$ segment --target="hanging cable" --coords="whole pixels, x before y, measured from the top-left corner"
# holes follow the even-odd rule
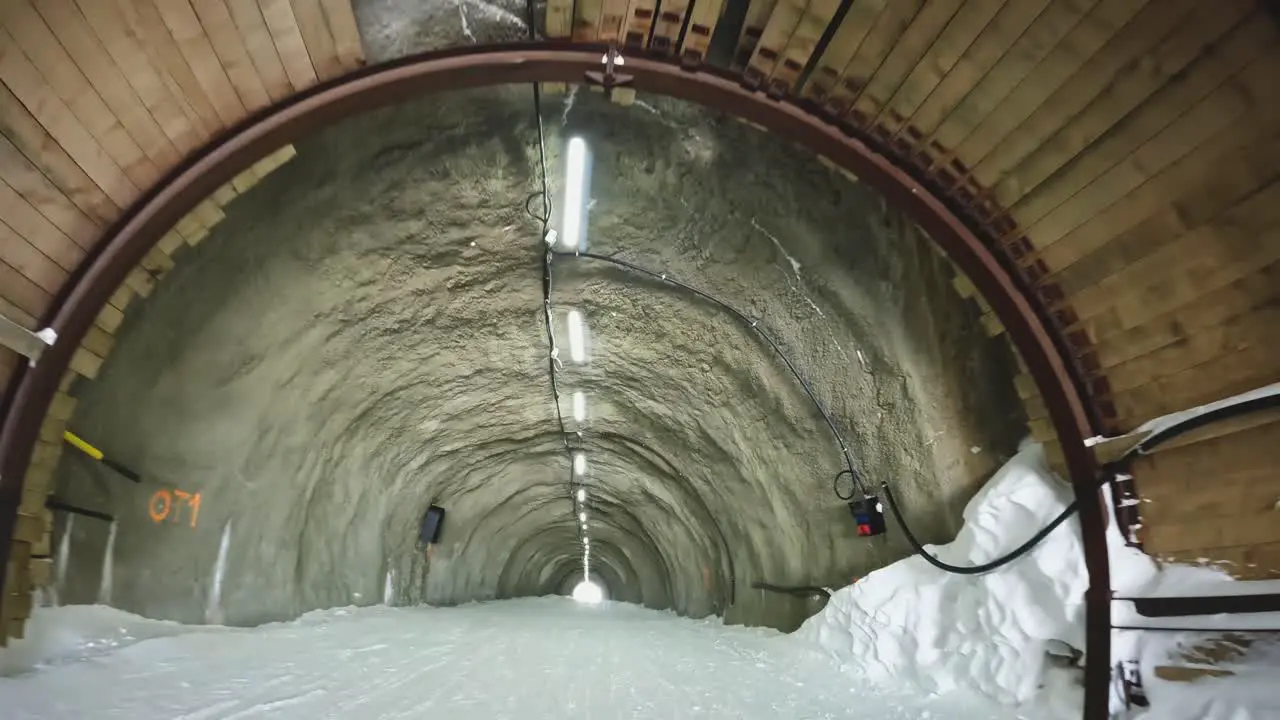
[[[541,241],[542,295],[545,333],[548,346],[548,377],[562,446],[569,463],[568,488],[570,495],[570,511],[575,512],[573,500],[575,490],[573,460],[573,452],[561,407],[557,373],[559,361],[554,331],[552,301],[552,267],[553,253],[551,243],[550,227],[552,204],[549,189],[545,131],[543,117],[541,87],[539,83],[532,82],[534,120],[536,124],[540,190],[527,196],[524,205],[525,212],[539,224]],[[534,0],[528,0],[526,4],[526,18],[529,40],[536,40]],[[535,212],[532,203],[534,199],[541,197],[541,214]],[[581,539],[587,534],[576,521],[576,514],[574,526],[579,528],[578,534]]]
[[[852,492],[848,497],[842,496],[837,487],[841,477],[849,474],[854,486],[854,492],[861,491],[864,496],[870,495],[860,475],[854,467],[848,446],[833,419],[819,401],[815,393],[775,340],[761,328],[758,320],[749,316],[715,296],[670,277],[666,272],[658,273],[617,258],[588,252],[579,252],[565,256],[586,258],[618,266],[639,274],[673,285],[719,306],[737,317],[764,339],[797,381],[814,407],[822,417],[839,447],[845,469],[837,473],[833,482],[833,488],[842,500],[850,500],[853,496]]]
[[[927,552],[906,523],[887,483],[883,483],[882,488],[891,511],[913,550],[936,568],[953,574],[976,575],[992,571],[1021,557],[1029,552],[1076,511],[1078,503],[1074,500],[1045,527],[1016,549],[1001,557],[983,564],[972,566],[958,566],[947,563]]]

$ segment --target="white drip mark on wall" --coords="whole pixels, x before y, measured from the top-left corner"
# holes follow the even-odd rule
[[[771,240],[776,247],[789,262],[796,276],[800,277],[800,270],[802,266],[796,259],[787,252],[777,237],[769,232],[759,224],[754,217],[751,220],[752,226]]]
[[[55,581],[53,591],[53,604],[58,605],[58,594],[65,591],[65,580],[69,561],[71,538],[74,526],[75,515],[68,513],[62,535],[60,539],[55,568]]]
[[[514,13],[497,5],[479,0],[461,0],[461,3],[468,5],[480,15],[483,19],[490,20],[522,28],[527,28],[525,20]]]
[[[385,606],[394,606],[394,569],[388,569],[385,576],[382,601]]]
[[[231,533],[231,522],[227,521],[222,532],[213,576],[206,606],[205,619],[208,624],[223,624],[223,616],[221,600]]]
[[[108,538],[104,552],[99,591],[97,600],[98,604],[109,605],[113,591],[113,566],[114,548],[118,527],[118,521],[113,521],[110,526]]]
[[[564,100],[561,121],[562,126],[566,126],[568,122],[568,116],[574,105],[580,85],[575,84],[571,86]]]
[[[457,5],[463,33],[473,44],[477,42],[476,38],[470,28],[465,8],[465,2],[458,0]]]
[[[856,350],[856,354],[861,365],[864,371],[868,374],[872,374],[869,364],[861,350]]]

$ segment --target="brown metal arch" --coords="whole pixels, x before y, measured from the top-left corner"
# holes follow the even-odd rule
[[[251,118],[205,147],[144,196],[104,235],[46,321],[59,335],[34,368],[24,370],[14,379],[0,430],[0,537],[11,537],[25,474],[43,418],[75,350],[111,294],[159,238],[199,202],[265,154],[329,123],[418,94],[514,83],[581,82],[586,71],[599,69],[603,48],[578,44],[544,43],[459,48],[428,53],[369,68],[301,93]],[[626,69],[638,90],[666,95],[724,110],[797,142],[857,175],[905,212],[933,238],[987,299],[1023,358],[1045,401],[1061,443],[1078,502],[1090,583],[1086,598],[1087,618],[1086,718],[1106,718],[1110,667],[1110,589],[1104,530],[1106,522],[1099,496],[1096,466],[1083,441],[1095,432],[1075,378],[1033,302],[986,242],[905,169],[909,165],[885,155],[798,105],[748,90],[734,76],[708,68],[684,69],[664,58],[628,55]]]

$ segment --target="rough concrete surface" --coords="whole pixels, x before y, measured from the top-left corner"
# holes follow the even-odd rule
[[[146,476],[138,487],[77,456],[61,463],[59,489],[68,500],[112,511],[119,518],[110,601],[151,617],[247,624],[286,618],[316,607],[379,602],[390,584],[394,603],[446,603],[567,591],[580,571],[580,549],[548,376],[542,305],[540,231],[524,203],[539,187],[532,91],[526,86],[427,97],[349,120],[296,144],[300,155],[229,206],[227,219],[130,313],[99,379],[81,385],[73,429]],[[643,95],[627,109],[586,90],[543,98],[552,199],[559,206],[565,141],[581,135],[592,149],[589,249],[672,274],[762,320],[844,430],[859,469],[871,483],[890,482],[924,540],[949,539],[967,498],[1020,439],[1021,421],[1006,348],[985,336],[925,238],[863,185],[851,182],[780,139],[696,106]],[[751,582],[838,585],[909,552],[895,527],[886,538],[858,539],[846,506],[831,493],[840,450],[801,390],[766,344],[727,312],[682,292],[588,260],[557,259],[553,302],[559,330],[569,309],[582,311],[589,329],[589,362],[558,373],[565,417],[574,390],[589,398],[585,437],[594,571],[613,597],[689,614],[793,628],[814,609],[811,601],[751,590]],[[372,60],[467,36],[442,38],[445,13],[475,11],[465,32],[485,40],[519,28],[517,10],[463,1],[414,11],[372,1],[356,7]],[[81,519],[75,523],[63,600],[92,601],[100,591],[106,524]],[[429,557],[415,542],[418,520],[431,502],[449,511],[442,538]],[[155,492],[200,492],[198,522],[183,503],[157,523],[147,513]],[[222,587],[213,591],[223,532],[227,537]]]

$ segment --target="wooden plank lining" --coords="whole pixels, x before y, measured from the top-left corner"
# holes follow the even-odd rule
[[[1071,71],[1066,77],[1055,76],[1053,86],[1045,88],[1044,98],[1026,118],[1004,138],[999,139],[981,159],[970,156],[974,176],[981,185],[993,188],[1064,126],[1073,121],[1109,86],[1129,68],[1135,67],[1139,59],[1157,53],[1170,35],[1178,36],[1178,27],[1186,21],[1196,4],[1193,0],[1161,0],[1149,4],[1113,35],[1107,35],[1109,28],[1099,29],[1097,49],[1081,65],[1069,60],[1062,65]],[[1001,185],[1002,198],[1010,193],[1007,185]]]
[[[1037,222],[1115,161],[1163,128],[1241,68],[1274,41],[1275,33],[1272,23],[1241,22],[1215,4],[1213,16],[1195,24],[1194,32],[1182,27],[1151,53],[1126,67],[1085,109],[1026,157],[994,190],[995,196],[1025,226]],[[1154,65],[1158,70],[1143,70]]]
[[[16,268],[0,259],[0,296],[33,317],[43,317],[52,301],[52,294],[42,288]],[[0,233],[4,232],[4,226],[0,226]]]
[[[7,87],[0,83],[0,129],[11,143],[85,214],[99,224],[109,224],[119,213],[119,208],[26,109]]]
[[[1047,47],[1024,49],[1040,59],[1017,79],[1015,86],[983,115],[962,140],[943,139],[944,144],[951,148],[954,155],[972,167],[1003,143],[1022,140],[1033,128],[1017,133],[1034,115],[1043,104],[1120,31],[1149,0],[1101,0],[1066,31],[1061,28],[1044,27],[1037,21],[1027,34],[1037,31],[1048,34]],[[1185,7],[1190,0],[1167,0]],[[1171,5],[1167,11],[1171,13],[1178,9]],[[1160,12],[1166,11],[1162,1]]]
[[[1257,122],[1229,127],[1182,157],[1131,192],[1074,229],[1060,239],[1036,253],[1051,269],[1050,276],[1066,294],[1091,286],[1119,269],[1123,264],[1142,257],[1205,222],[1275,178],[1280,157],[1280,133],[1267,138],[1271,125],[1280,115],[1280,104],[1273,101],[1257,108]]]
[[[1280,346],[1280,307],[1264,306],[1254,311],[1230,318],[1223,322],[1202,328],[1197,332],[1187,334],[1184,341],[1175,345],[1168,345],[1128,361],[1116,364],[1106,370],[1106,376],[1113,392],[1123,392],[1204,364],[1222,355],[1245,351],[1252,347],[1275,348]]]
[[[141,46],[138,37],[128,29],[126,21],[114,2],[98,0],[78,0],[78,8],[90,28],[153,118],[169,139],[180,156],[196,148],[206,130],[197,112],[181,96],[181,92],[172,90],[176,83],[152,64],[152,60]]]
[[[803,95],[815,99],[824,99],[835,90],[864,40],[871,30],[875,19],[889,0],[854,0],[819,60],[803,91]]]
[[[187,0],[157,0],[156,8],[183,56],[203,89],[212,102],[215,110],[225,126],[231,126],[246,114],[246,109],[212,45],[199,19]]]
[[[629,0],[603,0],[597,33],[597,40],[603,43],[617,43],[621,44],[623,37],[624,22],[626,17]]]
[[[244,42],[246,50],[271,101],[277,102],[289,96],[292,92],[290,81],[277,51],[257,0],[227,0],[228,9],[239,33]]]
[[[148,0],[116,0],[116,6],[129,33],[138,38],[140,45],[151,59],[154,66],[160,70],[171,93],[189,110],[188,117],[202,126],[204,135],[212,135],[225,127],[226,123],[215,105],[215,97],[208,94],[156,7]],[[79,0],[82,10],[93,4],[95,0]]]
[[[916,128],[925,137],[931,137],[942,121],[954,111],[970,92],[980,87],[987,76],[1010,51],[1015,43],[1026,34],[1029,27],[1044,13],[1051,0],[1011,0],[1004,4],[986,28],[980,32],[951,68],[911,115],[908,124]]]
[[[692,0],[669,0],[662,3],[655,21],[649,43],[650,49],[670,55],[676,48],[684,22]]]
[[[780,64],[780,57],[803,16],[806,6],[806,0],[778,0],[760,35],[744,70],[744,75],[748,82],[760,84],[772,76],[776,67]]]
[[[69,271],[74,270],[84,256],[84,249],[72,241],[12,188],[7,182],[0,180],[0,220],[7,224],[16,233],[63,269]]]
[[[317,83],[317,71],[313,63],[289,0],[259,0],[261,12],[286,73],[295,91],[301,90]]]
[[[341,69],[347,71],[356,69],[364,64],[363,48],[358,28],[350,0],[320,0],[333,41],[337,60]]]
[[[1125,196],[1202,144],[1212,141],[1216,133],[1234,128],[1238,130],[1266,104],[1267,96],[1275,97],[1273,86],[1275,61],[1280,59],[1280,52],[1260,59],[1239,75],[1217,85],[1212,92],[1199,99],[1196,105],[1167,124],[1155,134],[1076,192],[1067,200],[1028,229],[1028,233],[1057,239]],[[1246,43],[1240,41],[1217,56],[1225,61],[1239,49],[1242,54],[1248,52]],[[1094,165],[1079,174],[1086,176],[1099,166],[1106,165],[1107,161],[1090,162],[1086,158],[1071,169]]]
[[[14,126],[22,123],[19,113],[28,112],[38,122],[113,201],[123,207],[137,194],[137,187],[80,123],[68,107],[45,86],[43,78],[19,51],[0,52],[0,79],[17,100],[12,103],[0,101],[0,118],[8,128],[15,131],[15,135],[8,135],[12,140],[21,131]],[[15,47],[6,32],[0,32],[0,44]]]
[[[724,0],[695,0],[693,8],[689,16],[688,29],[681,41],[681,58],[687,61],[699,62],[704,58],[708,50],[712,36],[721,14]]]
[[[550,38],[567,38],[572,35],[573,27],[573,10],[574,4],[573,0],[548,0],[547,2],[544,25],[546,36]]]
[[[10,49],[3,55],[10,60],[3,79],[30,110],[38,98],[56,95],[66,109],[131,181],[140,187],[148,186],[159,177],[160,172],[125,129],[121,126],[98,93],[79,70],[40,16],[27,1],[15,4],[6,22],[7,30],[0,38],[0,44]]]
[[[922,7],[922,0],[890,0],[876,16],[857,51],[844,70],[829,102],[835,108],[845,109],[853,107],[871,79],[878,73],[879,68]]]
[[[1232,207],[1211,223],[1199,227],[1153,253],[1128,264],[1096,285],[1082,290],[1073,296],[1072,306],[1082,319],[1114,307],[1124,307],[1118,301],[1134,295],[1140,295],[1149,288],[1165,285],[1160,291],[1166,293],[1163,298],[1151,298],[1163,305],[1193,298],[1169,297],[1167,284],[1180,278],[1199,274],[1197,284],[1208,282],[1203,272],[1222,273],[1245,266],[1252,270],[1270,263],[1268,239],[1280,232],[1280,182],[1273,182]],[[1148,306],[1143,316],[1150,317],[1153,306]]]
[[[101,226],[82,211],[4,136],[0,134],[0,177],[56,227],[82,248],[89,250]]]
[[[297,26],[305,43],[307,52],[318,77],[322,80],[330,79],[343,73],[339,62],[334,41],[332,37],[319,0],[290,0]]]
[[[1119,414],[1125,418],[1149,418],[1214,401],[1221,398],[1249,391],[1280,380],[1280,369],[1276,365],[1272,348],[1253,344],[1217,355],[1213,359],[1168,376],[1154,379],[1137,387],[1116,393],[1111,397]]]
[[[955,9],[945,22],[942,29],[928,44],[924,52],[913,64],[906,77],[884,104],[874,122],[885,126],[895,134],[906,125],[906,119],[912,116],[980,35],[1000,9],[1006,4],[1006,0],[968,0]]]
[[[190,0],[190,5],[213,51],[220,62],[224,73],[245,109],[252,112],[270,104],[270,99],[227,7],[222,0]]]
[[[625,13],[621,43],[629,47],[643,48],[647,46],[651,29],[656,18],[657,0],[630,0]]]
[[[577,0],[574,4],[574,22],[572,34],[572,39],[577,42],[590,42],[597,39],[602,9],[603,0]]]
[[[36,8],[84,76],[128,132],[159,170],[164,170],[178,162],[179,156],[177,151],[93,33],[72,0],[37,0]]]
[[[781,60],[774,69],[769,84],[772,91],[781,94],[793,91],[801,74],[807,65],[824,33],[841,5],[840,0],[810,0],[783,51]]]
[[[56,294],[69,277],[68,272],[19,235],[6,223],[0,221],[0,259],[29,279],[51,295]]]
[[[1108,368],[1169,346],[1183,343],[1188,336],[1280,300],[1280,263],[1274,263],[1203,296],[1195,303],[1168,311],[1134,327],[1095,338],[1094,352],[1102,368]]]
[[[740,69],[746,65],[754,53],[757,45],[771,17],[778,0],[750,0],[744,19],[731,65],[736,69]]]

